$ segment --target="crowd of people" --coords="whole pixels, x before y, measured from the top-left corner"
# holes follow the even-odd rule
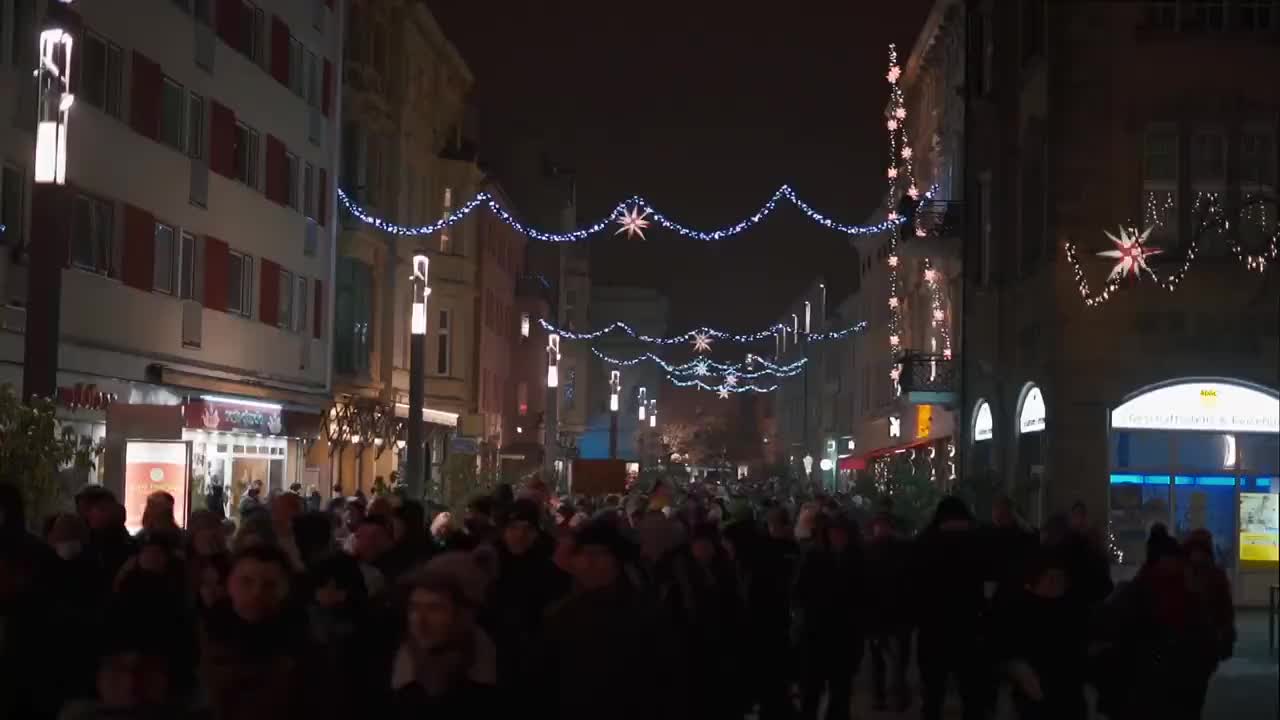
[[[1113,588],[1108,557],[1082,506],[1034,531],[1020,523],[1007,499],[996,502],[989,522],[980,522],[956,496],[942,499],[929,526],[909,534],[886,503],[861,526],[832,498],[799,504],[783,499],[737,504],[660,481],[646,493],[573,502],[534,482],[517,490],[503,485],[453,515],[393,496],[333,499],[322,509],[293,491],[254,500],[231,522],[216,502],[179,526],[171,496],[151,495],[138,533],[126,531],[124,509],[111,491],[91,485],[77,495],[74,511],[42,520],[43,536],[31,533],[18,489],[0,484],[0,718],[274,720],[340,718],[481,718],[511,715],[564,719],[655,718],[850,718],[856,677],[865,659],[870,666],[869,704],[884,712],[939,719],[951,686],[967,720],[989,717],[999,697],[1009,697],[1020,718],[1086,718],[1086,695],[1112,720],[1199,717],[1210,676],[1235,643],[1230,589],[1204,530],[1178,540],[1156,525],[1137,579]]]

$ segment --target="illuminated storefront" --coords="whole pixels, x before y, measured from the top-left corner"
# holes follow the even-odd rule
[[[1017,428],[1014,484],[1012,494],[1026,521],[1035,526],[1040,526],[1044,519],[1045,477],[1044,466],[1046,453],[1045,442],[1046,416],[1046,403],[1041,388],[1033,383],[1027,383],[1022,390],[1017,409]]]
[[[1143,560],[1145,539],[1153,523],[1165,523],[1178,538],[1200,527],[1212,532],[1218,562],[1236,578],[1237,601],[1246,604],[1264,602],[1266,589],[1274,580],[1280,558],[1277,527],[1280,493],[1280,402],[1275,391],[1228,380],[1186,379],[1149,387],[1129,397],[1111,412],[1109,432],[1110,472],[1110,524],[1112,549],[1121,567],[1136,568]]]

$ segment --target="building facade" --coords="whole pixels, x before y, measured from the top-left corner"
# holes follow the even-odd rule
[[[141,2],[137,12],[121,13],[118,2],[82,0],[70,4],[9,0],[0,4],[5,27],[0,67],[0,152],[4,153],[3,206],[5,257],[0,266],[5,305],[0,351],[7,382],[22,384],[24,355],[32,391],[64,398],[60,416],[102,449],[95,478],[124,497],[132,520],[149,475],[187,506],[211,484],[224,485],[233,501],[252,481],[273,489],[314,482],[316,470],[306,459],[328,397],[334,252],[334,182],[339,140],[335,81],[340,65],[341,12],[335,2]],[[32,76],[41,31],[54,27],[72,35],[73,51],[65,185],[34,184],[36,92]]]
[[[412,256],[421,250],[429,257],[425,414],[433,480],[440,480],[449,442],[462,419],[474,415],[479,392],[475,363],[479,271],[478,214],[431,236],[390,233],[342,212],[335,277],[334,376],[332,416],[321,448],[334,485],[347,493],[390,484],[404,461],[403,422],[408,413],[410,281]],[[474,79],[423,3],[400,0],[361,0],[350,7],[343,84],[343,154],[341,188],[367,213],[405,227],[434,222],[480,191],[483,177],[463,133],[466,98]]]
[[[971,211],[967,214],[963,412],[966,472],[991,474],[1010,489],[1029,518],[1043,518],[1080,500],[1109,523],[1114,559],[1129,569],[1142,561],[1141,544],[1151,524],[1161,522],[1180,535],[1201,526],[1212,530],[1221,564],[1236,578],[1236,598],[1259,603],[1276,569],[1277,415],[1276,175],[1280,85],[1256,80],[1280,72],[1280,19],[1273,4],[1248,2],[1018,3],[1016,11],[994,2],[967,1],[969,22],[965,183]],[[1109,279],[1117,258],[1100,255],[1134,235],[1145,238],[1146,265]]]

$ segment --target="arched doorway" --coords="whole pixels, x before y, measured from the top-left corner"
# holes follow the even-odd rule
[[[1277,519],[1280,499],[1280,399],[1275,390],[1237,381],[1212,378],[1190,378],[1150,386],[1130,395],[1111,412],[1109,426],[1109,496],[1113,555],[1119,564],[1136,568],[1143,560],[1145,539],[1152,525],[1161,521],[1179,538],[1200,527],[1212,532],[1218,562],[1238,577],[1238,602],[1261,602],[1278,566]]]
[[[983,475],[990,472],[993,464],[994,424],[991,407],[986,399],[980,398],[975,404],[970,425],[970,465],[969,470],[975,475]]]
[[[1011,494],[1025,520],[1032,525],[1038,527],[1043,523],[1044,473],[1044,433],[1046,426],[1046,406],[1042,390],[1034,382],[1027,382],[1020,393],[1015,416],[1017,418],[1015,444],[1015,472]]]

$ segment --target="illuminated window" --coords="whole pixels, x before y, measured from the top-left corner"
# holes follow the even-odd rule
[[[175,231],[173,227],[162,223],[156,223],[154,233],[154,240],[155,246],[154,253],[152,290],[172,295],[174,289],[175,238]]]
[[[522,338],[528,338],[530,335],[530,328],[531,322],[529,313],[524,312],[521,313],[520,326],[520,334]]]

